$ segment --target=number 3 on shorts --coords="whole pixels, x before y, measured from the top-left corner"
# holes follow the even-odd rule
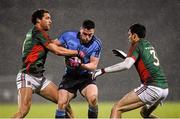
[[[156,66],[159,66],[159,59],[157,58],[155,50],[150,50],[150,54],[152,54],[154,59],[156,60],[152,63]]]

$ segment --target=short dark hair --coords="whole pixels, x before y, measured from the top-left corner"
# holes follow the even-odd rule
[[[145,38],[146,34],[146,30],[145,26],[138,23],[137,24],[133,24],[129,29],[132,34],[135,33],[137,34],[139,38]]]
[[[32,15],[31,22],[35,25],[37,23],[37,19],[41,19],[40,20],[43,18],[44,14],[45,13],[49,13],[49,11],[44,9],[39,9],[35,11]]]
[[[90,29],[94,29],[95,27],[95,23],[91,20],[85,20],[82,25],[82,27],[88,29],[89,30]]]

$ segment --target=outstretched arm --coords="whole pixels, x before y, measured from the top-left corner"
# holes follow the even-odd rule
[[[46,47],[47,48],[52,52],[57,55],[62,56],[74,56],[78,55],[78,51],[76,50],[70,50],[65,48],[61,46],[57,46],[57,45],[53,43],[49,43]]]
[[[131,69],[131,67],[135,62],[136,61],[132,58],[131,57],[127,57],[124,61],[111,66],[104,68],[96,70],[94,74],[94,78],[101,75],[105,73],[110,73],[117,72],[129,69],[130,67]]]
[[[76,50],[72,50],[62,47],[60,43],[56,38],[55,40],[51,40],[51,42],[45,47],[47,48],[52,52],[57,55],[62,56],[77,56],[81,58],[83,58],[85,54],[84,52]]]
[[[132,68],[130,67],[134,64],[135,60],[133,58],[129,57],[124,60],[124,61],[111,66],[104,68],[104,71],[107,73],[116,72],[126,70],[130,68]]]

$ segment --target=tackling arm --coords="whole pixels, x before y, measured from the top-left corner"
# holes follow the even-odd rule
[[[47,48],[52,52],[57,55],[62,56],[74,56],[78,55],[78,51],[76,50],[70,50],[65,48],[61,46],[58,46],[52,42],[50,43],[47,45],[46,44],[46,48]]]
[[[62,47],[60,42],[56,39],[55,40],[51,40],[51,42],[45,47],[47,48],[52,52],[57,55],[62,56],[77,56],[81,58],[83,58],[85,54],[83,51],[77,50],[72,50]]]
[[[129,57],[124,60],[124,61],[114,65],[104,68],[96,70],[93,75],[93,78],[97,78],[96,77],[101,75],[105,73],[109,73],[121,71],[129,69],[135,62],[135,60],[133,58]]]
[[[104,72],[107,73],[116,72],[126,70],[128,69],[134,64],[135,60],[133,58],[129,57],[124,60],[124,61],[114,65],[104,68]]]

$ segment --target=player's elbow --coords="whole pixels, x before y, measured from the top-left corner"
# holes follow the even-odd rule
[[[134,64],[134,60],[131,58],[126,58],[124,62],[123,63],[124,66],[126,70],[130,69],[133,64]]]
[[[93,64],[92,68],[92,72],[93,71],[97,69],[97,64]]]
[[[93,71],[97,69],[97,66],[93,66],[95,67],[92,67],[91,71]]]

